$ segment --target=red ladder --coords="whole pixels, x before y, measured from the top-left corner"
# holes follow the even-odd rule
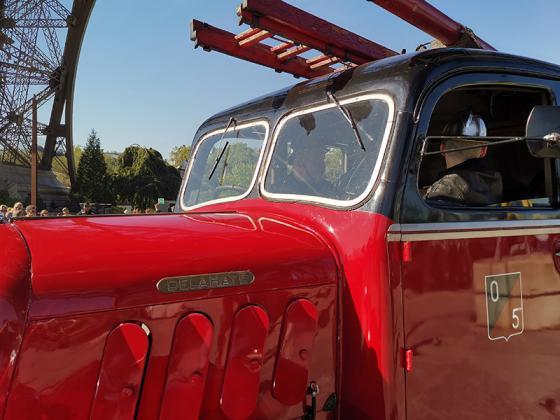
[[[251,28],[237,35],[196,20],[191,22],[191,38],[195,43],[195,47],[201,46],[206,51],[213,50],[271,68],[279,72],[288,72],[298,77],[313,78],[365,63],[396,55],[397,53],[381,45],[302,10],[279,0],[244,0],[237,12],[241,24],[248,24]],[[370,0],[438,39],[448,46],[460,46],[489,49],[494,49],[465,27],[450,18],[423,0]],[[308,57],[307,51],[317,51],[318,55]],[[274,41],[273,46],[262,42],[268,39]]]

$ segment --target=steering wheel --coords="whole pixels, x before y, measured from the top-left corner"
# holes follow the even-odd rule
[[[366,186],[370,178],[372,169],[368,163],[371,157],[367,155],[364,155],[352,170],[343,175],[338,183],[338,187],[340,191],[344,191],[348,198],[345,199],[351,199],[356,197],[363,192],[363,188],[358,192],[354,191],[356,186],[355,183],[360,182],[361,184],[364,179],[367,179]]]
[[[243,188],[238,186],[232,185],[224,185],[220,186],[215,187],[216,196],[217,194],[218,196],[223,192],[228,191],[232,191],[237,193],[242,194],[246,192],[246,189]]]

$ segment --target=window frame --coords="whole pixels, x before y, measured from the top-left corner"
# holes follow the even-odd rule
[[[427,134],[432,117],[438,102],[448,92],[462,88],[487,86],[541,90],[549,94],[549,105],[558,105],[560,94],[560,79],[514,69],[507,72],[503,70],[470,70],[446,75],[428,85],[420,95],[414,110],[415,129],[411,136],[411,140],[405,152],[407,156],[402,173],[405,177],[401,208],[397,217],[402,223],[453,222],[459,220],[467,222],[475,222],[513,218],[521,220],[539,217],[547,219],[559,217],[559,208],[553,205],[549,207],[489,206],[450,206],[428,201],[421,196],[418,185],[422,143]],[[560,190],[560,162],[552,162],[553,202],[558,202],[558,194]]]
[[[353,97],[342,99],[338,101],[342,106],[368,100],[383,100],[388,106],[388,115],[384,132],[375,166],[367,186],[359,196],[351,200],[340,200],[323,197],[312,196],[297,194],[274,193],[270,192],[265,189],[265,183],[270,167],[278,138],[285,124],[290,120],[297,117],[332,108],[336,108],[336,104],[328,102],[323,104],[292,111],[281,117],[275,128],[270,145],[270,150],[265,161],[259,186],[261,196],[271,201],[292,202],[302,202],[314,204],[318,204],[339,209],[346,209],[353,208],[362,203],[371,193],[378,179],[388,147],[389,141],[395,125],[396,107],[395,101],[393,97],[386,93],[379,92],[358,95]],[[341,114],[340,119],[345,120]]]
[[[226,132],[226,127],[219,129],[212,130],[200,136],[192,153],[179,195],[180,201],[180,208],[185,211],[193,210],[204,206],[241,200],[249,195],[256,185],[259,175],[261,166],[267,146],[270,130],[270,126],[268,120],[264,119],[259,119],[252,121],[243,123],[227,128],[227,131],[239,130],[255,126],[261,125],[265,128],[265,132],[259,158],[256,164],[252,180],[248,188],[243,194],[211,200],[196,204],[192,206],[186,206],[184,202],[186,188],[189,181],[190,175],[198,154],[200,148],[203,143],[212,136],[222,134]]]

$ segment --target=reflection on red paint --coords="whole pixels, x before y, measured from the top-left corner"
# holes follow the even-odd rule
[[[115,328],[108,336],[104,352],[97,384],[97,388],[91,412],[91,419],[107,420],[109,419],[122,420],[134,418],[140,390],[142,378],[149,346],[149,341],[145,331],[139,325],[132,323],[124,323]]]
[[[178,324],[174,336],[174,341],[167,372],[167,379],[159,418],[163,420],[184,419],[195,419],[199,418],[208,368],[210,347],[212,342],[213,330],[212,324],[207,317],[199,313],[192,313],[183,318]]]
[[[236,419],[245,418],[252,414],[255,409],[259,391],[260,373],[263,362],[263,349],[269,326],[269,317],[262,308],[254,305],[242,308],[236,315],[232,331],[221,397],[221,406],[223,411],[228,417]]]
[[[405,353],[405,368],[407,372],[412,372],[413,368],[413,356],[414,354],[412,349],[408,349]]]
[[[309,301],[305,299],[298,299],[289,305],[286,311],[280,342],[273,384],[273,394],[276,399],[286,405],[293,405],[301,402],[305,399],[308,380],[308,367],[312,353],[313,344],[317,328],[318,315],[316,307]]]

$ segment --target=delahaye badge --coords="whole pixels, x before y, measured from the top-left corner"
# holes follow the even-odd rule
[[[157,284],[158,291],[165,293],[172,293],[224,288],[244,286],[251,285],[254,281],[254,276],[252,272],[248,271],[237,271],[235,272],[230,272],[206,274],[186,276],[168,277],[161,279]]]

